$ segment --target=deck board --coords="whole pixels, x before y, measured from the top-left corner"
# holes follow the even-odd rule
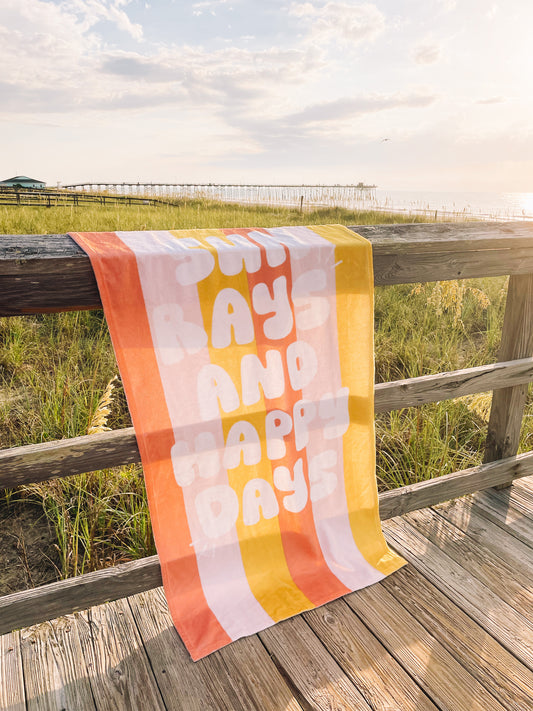
[[[450,599],[411,566],[407,566],[385,580],[382,584],[406,609],[410,611],[431,635],[440,642],[455,659],[473,676],[482,684],[510,711],[515,711],[517,707],[526,709],[531,701],[531,692],[533,688],[533,673],[512,654],[494,639],[483,627],[464,612]]]
[[[258,637],[254,636],[241,640],[193,664],[186,649],[174,628],[162,590],[160,588],[139,594],[129,599],[133,614],[160,689],[168,709],[173,709],[230,711],[238,708],[261,708],[282,708],[288,711],[300,711],[301,708],[288,685],[284,681]],[[176,696],[176,689],[180,689],[180,695]],[[226,683],[220,684],[219,679],[224,679]]]
[[[533,543],[532,524],[531,519],[525,516],[513,506],[511,501],[506,497],[498,496],[498,492],[488,490],[479,492],[464,498],[468,501],[481,510],[485,518],[495,523],[507,533],[513,536],[528,546],[533,548]]]
[[[32,626],[21,631],[21,649],[23,666],[26,671],[24,679],[26,690],[26,703],[29,711],[47,711],[51,709],[75,709],[81,711],[95,711],[96,708],[87,674],[87,668],[78,633],[78,623],[79,615],[69,615],[51,621]]]
[[[390,544],[408,560],[409,565],[375,585],[281,623],[254,636],[236,642],[193,664],[172,623],[161,587],[0,637],[0,710],[5,711],[65,711],[128,711],[138,709],[181,711],[467,711],[526,711],[533,706],[533,633],[531,580],[533,571],[533,478],[529,478],[498,492],[490,490],[384,522],[383,527]]]
[[[404,669],[365,625],[344,600],[337,600],[321,608],[307,612],[305,616],[331,654],[360,690],[372,709],[393,709],[398,708],[404,711],[435,711],[436,707]]]
[[[516,611],[527,618],[533,607],[533,591],[531,587],[531,578],[521,567],[515,568],[505,560],[496,555],[488,548],[481,549],[473,539],[436,512],[430,509],[410,513],[405,516],[405,520],[423,534],[426,539],[434,544],[442,550],[468,573],[479,581]]]
[[[20,639],[20,632],[16,631],[2,636],[0,636],[0,709],[5,709],[9,711],[23,711],[26,709]]]

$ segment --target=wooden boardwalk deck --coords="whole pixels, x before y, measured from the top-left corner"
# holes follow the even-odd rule
[[[88,711],[174,709],[206,711],[237,710],[358,710],[527,711],[533,708],[533,549],[533,477],[517,481],[509,490],[489,490],[386,521],[383,525],[390,544],[409,561],[409,565],[378,584],[287,621],[250,638],[243,639],[197,663],[192,663],[171,623],[160,588],[0,637],[0,708],[7,711],[38,710]]]

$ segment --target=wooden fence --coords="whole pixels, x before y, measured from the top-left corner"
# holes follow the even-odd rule
[[[510,274],[499,363],[375,385],[375,411],[384,412],[490,390],[494,393],[483,465],[379,494],[381,520],[493,486],[507,486],[513,479],[533,474],[533,452],[516,455],[528,386],[533,376],[533,223],[408,224],[350,228],[373,242],[375,285],[414,283]],[[89,258],[67,235],[0,235],[0,317],[102,307]],[[0,598],[0,633],[161,586],[161,574],[157,555]],[[133,428],[126,429],[0,451],[0,489],[140,461]]]
[[[176,200],[152,197],[97,193],[81,192],[74,192],[65,190],[33,189],[9,187],[0,189],[0,206],[14,206],[65,207],[69,206],[106,205],[176,205]]]

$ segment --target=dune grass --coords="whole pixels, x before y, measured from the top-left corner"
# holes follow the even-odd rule
[[[119,379],[101,400],[118,371],[102,311],[93,311],[0,319],[0,447],[7,447],[86,434],[90,427],[120,428],[131,424],[124,395]],[[399,286],[376,289],[375,348],[377,381],[393,380],[488,363],[496,359],[505,300],[505,278],[497,278],[452,285]],[[58,554],[56,564],[58,577],[66,577],[154,553],[154,548],[142,473],[138,465],[66,478],[1,493],[0,506],[31,505],[43,507],[53,527]],[[380,213],[357,213],[342,209],[324,209],[301,213],[292,209],[221,204],[196,200],[176,206],[45,208],[3,208],[0,212],[0,234],[211,227],[279,226],[297,224],[370,224],[414,221]],[[381,489],[412,483],[480,463],[487,428],[479,399],[468,398],[388,413],[377,417],[377,479]],[[521,448],[531,448],[533,408],[528,404]]]

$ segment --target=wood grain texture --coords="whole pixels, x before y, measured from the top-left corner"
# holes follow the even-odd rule
[[[502,490],[498,490],[494,492],[494,498],[502,503],[504,507],[517,513],[528,520],[533,527],[533,502],[531,493],[524,490],[520,490],[518,487],[512,489],[506,488]]]
[[[375,412],[383,412],[440,401],[516,385],[529,383],[533,378],[533,358],[524,358],[518,360],[475,367],[471,368],[379,384],[375,385]]]
[[[500,361],[529,357],[533,352],[533,274],[512,275],[509,283],[499,356]],[[515,455],[518,450],[521,428],[528,388],[527,384],[520,384],[513,387],[504,388],[494,392],[492,402],[484,459],[485,463]]]
[[[87,668],[77,632],[78,615],[72,615],[24,629],[21,633],[22,652],[28,711],[59,711],[63,709],[75,709],[81,711],[95,711],[95,706],[87,674]]]
[[[502,711],[503,707],[494,696],[471,675],[447,650],[437,638],[433,637],[413,615],[395,599],[393,595],[381,585],[374,585],[349,595],[346,599],[348,604],[378,638],[388,651],[404,668],[442,711],[457,711],[457,709],[469,709],[469,711]]]
[[[259,634],[260,638],[277,666],[286,678],[291,680],[291,684],[307,708],[316,711],[345,710],[372,711],[372,708],[329,653],[326,648],[300,615],[275,625]]]
[[[256,635],[243,638],[216,652],[205,659],[210,688],[213,693],[223,684],[225,693],[231,705],[222,707],[225,711],[244,711],[250,709],[288,709],[292,711],[302,710],[302,706],[276,667]]]
[[[509,711],[533,707],[533,673],[522,664],[477,623],[461,610],[448,598],[411,566],[406,566],[384,580],[382,584],[398,602],[402,604],[431,635],[438,640],[457,661],[461,665],[498,699]]]
[[[165,597],[161,587],[153,590],[133,596],[128,599],[138,631],[147,654],[164,701],[169,711],[217,711],[225,706],[220,694],[213,696],[206,682],[206,673],[205,664],[192,662],[188,653],[172,622]]]
[[[0,708],[3,711],[25,711],[26,708],[20,640],[20,633],[19,631],[0,636]]]
[[[482,550],[486,549],[506,563],[511,569],[518,570],[527,577],[529,581],[533,581],[533,549],[486,517],[480,509],[464,499],[457,499],[434,507],[435,511],[465,534],[471,542]]]
[[[508,604],[474,576],[470,575],[464,568],[401,517],[384,523],[384,531],[391,546],[407,560],[428,580],[480,625],[530,669],[533,669],[533,638],[530,624]]]
[[[63,477],[106,468],[140,462],[140,456],[135,436],[134,429],[132,427],[102,433],[17,447],[0,450],[0,488],[9,488],[29,483],[36,483],[59,477]]]
[[[371,226],[356,226],[349,228],[373,242],[375,284],[380,285],[524,273],[533,272],[533,226],[523,222],[469,222],[461,223],[412,224]],[[93,273],[88,258],[68,235],[2,235],[0,241],[0,315],[15,315],[77,309],[100,308],[100,300]]]
[[[533,479],[531,478],[525,478],[522,480],[520,480],[515,483],[518,489],[521,489],[526,490],[532,493],[533,493]]]
[[[533,474],[533,451],[517,456],[445,475],[389,491],[379,493],[380,519],[385,520],[415,510],[420,509],[487,488],[512,479]]]
[[[146,654],[136,628],[131,611],[126,600],[120,600],[108,604],[94,607],[88,612],[80,614],[78,626],[83,656],[86,660],[90,685],[96,708],[100,711],[129,711],[133,709],[148,709],[155,711],[165,711],[165,707]]]
[[[0,598],[0,634],[75,611],[87,609],[91,606],[155,588],[162,584],[159,560],[157,556],[147,558],[9,595]],[[379,494],[380,517],[383,521],[407,512],[413,511],[489,487],[513,477],[527,476],[533,474],[533,453],[527,453],[516,457],[458,472]],[[523,525],[524,530],[523,537],[531,539],[531,535]]]
[[[31,589],[10,594],[0,598],[0,634],[73,612],[86,609],[93,605],[100,604],[106,601],[114,600],[162,585],[161,572],[158,557],[154,556],[123,564]]]
[[[344,671],[358,688],[372,709],[378,709],[384,711],[435,711],[437,707],[433,703],[420,689],[417,684],[349,607],[344,600],[338,600],[304,614],[306,620]]]
[[[55,478],[62,477],[139,462],[140,456],[134,431],[131,427],[96,434],[0,450],[0,488],[11,488],[23,484],[40,482]]]
[[[129,602],[138,629],[168,711],[230,711],[241,709],[278,708],[290,711],[302,711],[293,694],[282,678],[257,637],[252,637],[238,642],[233,646],[240,646],[240,652],[226,648],[194,663],[191,659],[173,624],[162,589],[158,589],[131,597]]]
[[[507,533],[513,536],[525,544],[533,548],[532,531],[532,523],[530,518],[525,516],[510,505],[509,498],[497,496],[500,493],[491,488],[490,490],[480,491],[468,498],[474,506],[482,511],[484,517],[488,518],[492,522],[496,524]],[[508,488],[502,491],[506,493],[515,487]]]
[[[533,643],[533,589],[531,585],[531,578],[522,567],[515,568],[507,561],[494,554],[490,549],[482,548],[482,555],[478,546],[468,535],[431,509],[419,510],[406,515],[406,520],[420,531],[425,538],[437,546],[472,576],[478,580],[524,617],[524,623],[529,620],[529,625],[524,624],[524,629],[529,631]]]

